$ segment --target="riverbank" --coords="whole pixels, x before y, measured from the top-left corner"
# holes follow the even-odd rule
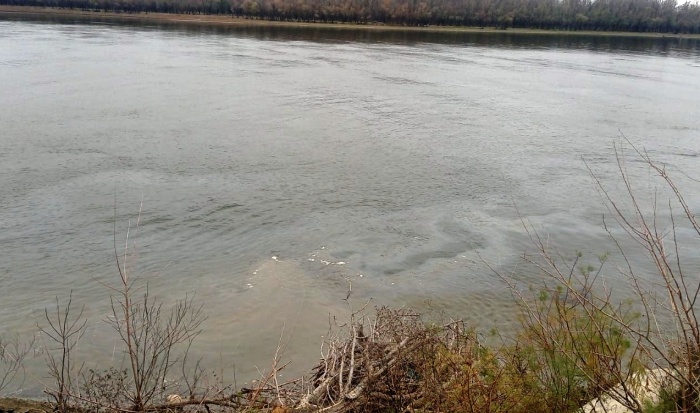
[[[11,398],[6,398],[0,397],[0,413],[48,413],[54,411],[54,406],[46,402],[25,399]]]
[[[229,15],[203,15],[156,13],[122,13],[102,11],[88,11],[84,10],[0,5],[0,17],[5,16],[45,16],[68,17],[87,20],[96,19],[118,22],[152,22],[170,24],[180,24],[210,26],[271,26],[293,28],[307,28],[381,31],[434,32],[480,33],[489,34],[550,35],[583,36],[603,36],[661,38],[691,38],[700,39],[700,34],[681,34],[665,33],[631,32],[589,31],[584,30],[575,31],[511,28],[505,30],[494,27],[428,26],[423,27],[411,26],[402,26],[374,23],[368,24],[346,23],[324,23],[264,20],[236,17]]]

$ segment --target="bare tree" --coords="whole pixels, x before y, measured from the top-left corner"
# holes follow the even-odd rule
[[[153,407],[154,402],[163,406],[165,399],[155,400],[171,391],[178,391],[182,384],[179,380],[170,380],[169,374],[178,363],[185,363],[187,353],[193,341],[200,331],[200,326],[204,319],[200,306],[195,306],[191,295],[176,301],[172,308],[166,309],[162,301],[152,298],[146,282],[138,283],[132,275],[132,269],[135,259],[135,243],[130,244],[128,230],[122,259],[117,253],[115,234],[115,253],[120,283],[116,287],[105,284],[114,294],[110,297],[111,314],[107,321],[113,327],[124,346],[126,366],[120,369],[112,368],[102,371],[84,371],[84,364],[76,364],[75,351],[86,330],[87,320],[83,319],[83,307],[76,312],[73,303],[72,291],[66,304],[62,306],[57,297],[54,311],[45,308],[44,317],[46,324],[37,326],[48,343],[46,357],[53,385],[47,387],[46,392],[55,401],[58,411],[65,411],[76,404],[81,404],[87,407],[115,411],[143,411]],[[7,360],[15,360],[21,353],[17,345],[1,346]],[[199,380],[201,369],[195,368],[194,376],[184,382],[194,392],[192,384]],[[9,367],[7,377],[12,378],[20,367],[14,362]]]
[[[167,390],[172,390],[172,386],[168,384],[167,379],[174,366],[186,360],[186,353],[195,337],[200,333],[200,325],[205,319],[200,306],[194,306],[193,295],[177,301],[171,309],[165,310],[162,302],[151,297],[147,283],[137,283],[132,271],[135,260],[135,243],[130,250],[128,229],[122,259],[117,252],[115,231],[115,255],[120,281],[117,287],[108,286],[115,294],[110,298],[112,316],[108,321],[117,333],[125,348],[130,386],[125,398],[129,401],[131,410],[142,411],[158,396],[162,396]],[[176,353],[176,347],[183,345],[184,355]],[[138,231],[140,220],[140,213],[136,225]]]
[[[53,380],[53,386],[44,390],[54,401],[58,410],[63,413],[68,410],[71,398],[77,390],[75,381],[80,374],[83,365],[74,365],[74,352],[85,332],[87,320],[83,319],[84,306],[75,315],[73,309],[72,290],[67,303],[62,307],[57,297],[54,312],[44,311],[44,318],[47,324],[46,326],[38,325],[39,330],[48,341],[45,352],[50,376]]]
[[[34,347],[34,340],[24,343],[20,342],[19,338],[15,336],[11,337],[6,337],[0,336],[0,395],[2,395],[4,390],[10,386],[19,375],[23,378],[16,388],[21,388],[24,378],[24,362],[26,358],[30,353]]]
[[[560,294],[553,307],[531,306],[511,282],[511,286],[525,304],[525,327],[545,341],[576,366],[579,373],[599,387],[596,391],[605,394],[631,411],[642,412],[645,401],[639,390],[642,375],[662,375],[653,379],[658,383],[664,378],[668,381],[678,412],[697,412],[700,408],[700,328],[696,307],[700,284],[697,273],[689,272],[690,265],[684,261],[678,233],[679,227],[692,233],[696,240],[700,240],[700,227],[691,208],[665,167],[627,141],[632,148],[634,157],[643,161],[660,184],[652,193],[650,205],[645,204],[639,191],[633,187],[625,155],[616,144],[615,153],[623,188],[622,200],[606,187],[591,168],[587,166],[610,214],[604,220],[604,227],[616,248],[623,264],[614,266],[616,273],[627,281],[634,298],[631,302],[621,304],[616,301],[611,287],[601,278],[602,260],[598,269],[579,266],[580,254],[573,261],[564,259],[535,228],[531,223],[523,218],[523,225],[538,253],[535,257],[525,256],[526,260],[538,268],[555,286],[542,289],[549,294]],[[646,275],[643,267],[631,258],[638,246],[653,266],[652,276]],[[562,337],[552,333],[552,313],[556,322],[571,322],[555,331],[567,333]],[[584,327],[575,319],[568,319],[565,312],[574,310],[587,321]],[[669,189],[670,196],[661,203],[659,192]]]

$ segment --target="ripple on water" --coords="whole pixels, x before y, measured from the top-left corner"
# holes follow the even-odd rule
[[[164,30],[136,26],[70,25],[2,21],[0,29],[0,105],[0,251],[11,259],[0,260],[5,295],[0,311],[0,326],[29,333],[28,321],[73,289],[77,303],[85,303],[91,331],[84,348],[89,359],[112,359],[113,344],[105,324],[109,291],[102,284],[115,281],[114,237],[120,250],[128,230],[136,245],[136,272],[149,281],[152,291],[168,301],[195,292],[209,318],[194,352],[207,356],[207,367],[236,364],[239,379],[248,380],[270,362],[283,326],[292,336],[287,354],[300,372],[314,361],[331,315],[347,316],[349,287],[353,306],[389,304],[441,309],[480,325],[509,319],[511,295],[484,262],[531,282],[540,280],[538,272],[519,266],[518,255],[532,248],[521,224],[528,221],[565,251],[581,250],[592,257],[611,250],[599,220],[605,211],[581,157],[587,160],[598,177],[613,188],[618,173],[611,145],[620,132],[690,177],[700,176],[697,109],[700,90],[697,43],[669,46],[666,40],[643,41],[560,37],[389,35],[308,34],[242,29],[213,33],[203,28]],[[648,182],[649,172],[642,162],[625,163],[633,179]],[[700,191],[688,192],[689,205],[699,204]],[[694,183],[680,175],[679,185]]]

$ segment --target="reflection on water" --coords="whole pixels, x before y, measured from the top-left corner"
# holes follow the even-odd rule
[[[142,29],[186,31],[193,34],[246,36],[260,40],[332,42],[352,42],[406,44],[430,43],[475,46],[530,48],[557,48],[593,50],[613,52],[617,51],[656,54],[681,53],[698,53],[700,49],[700,39],[692,38],[630,36],[625,34],[617,35],[594,36],[565,33],[560,35],[542,34],[529,34],[489,31],[484,33],[437,30],[409,30],[354,27],[350,25],[341,25],[334,27],[293,26],[255,23],[247,24],[195,24],[142,20],[126,21],[97,16],[82,17],[78,16],[68,16],[24,15],[20,16],[4,15],[0,19],[15,20],[30,20],[51,23],[74,24],[92,23],[117,24],[121,26],[134,26]]]
[[[352,284],[351,305],[404,305],[448,311],[481,326],[512,323],[512,305],[504,283],[484,266],[484,262],[539,283],[539,273],[519,264],[518,256],[532,248],[522,229],[522,217],[549,236],[564,255],[576,250],[593,257],[613,249],[601,224],[602,206],[582,158],[614,192],[619,188],[612,146],[622,131],[656,159],[684,172],[677,175],[682,188],[700,176],[698,42],[691,39],[528,35],[243,26],[200,26],[142,23],[127,25],[96,24],[44,17],[42,22],[6,19],[0,21],[0,261],[3,295],[0,326],[30,334],[42,310],[73,289],[76,302],[85,303],[91,329],[80,350],[96,364],[119,361],[105,318],[109,315],[107,283],[114,281],[114,220],[119,244],[143,203],[137,239],[137,270],[156,295],[168,301],[194,291],[209,317],[194,352],[207,357],[207,367],[235,365],[240,382],[251,379],[270,361],[282,328],[293,334],[286,354],[294,361],[287,374],[301,372],[318,357],[318,339],[326,333],[331,315],[348,315],[347,292]],[[649,171],[633,159],[626,165],[641,191],[650,192]],[[700,206],[700,192],[690,190],[688,204]],[[633,253],[634,263],[648,264]]]

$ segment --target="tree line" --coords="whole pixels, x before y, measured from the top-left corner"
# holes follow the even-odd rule
[[[700,33],[700,5],[687,1],[681,5],[675,0],[0,0],[0,4],[94,10],[129,13],[155,12],[191,14],[215,14],[267,20],[308,22],[373,23],[412,26],[457,26],[575,30],[683,33]]]

